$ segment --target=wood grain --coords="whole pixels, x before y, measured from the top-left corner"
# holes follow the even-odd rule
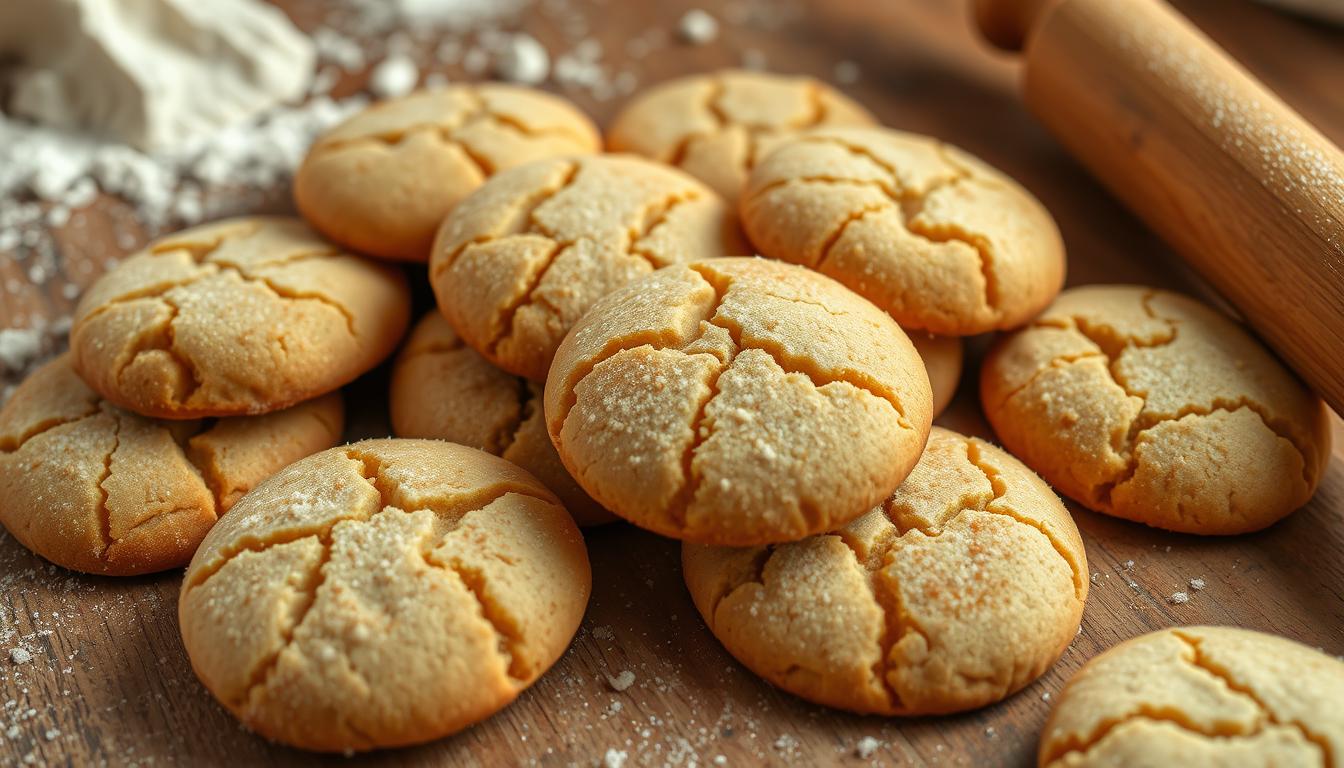
[[[677,544],[622,525],[593,531],[587,536],[594,567],[594,597],[580,635],[561,662],[513,706],[477,727],[430,745],[357,758],[353,762],[392,765],[594,765],[612,748],[629,752],[628,765],[710,765],[722,754],[727,765],[860,764],[854,746],[865,735],[882,742],[870,762],[879,765],[1027,765],[1033,761],[1036,739],[1053,694],[1086,659],[1124,638],[1173,624],[1223,623],[1276,632],[1337,654],[1344,653],[1344,447],[1339,442],[1319,494],[1306,508],[1262,534],[1215,540],[1167,534],[1074,508],[1095,578],[1079,638],[1046,676],[1002,704],[960,716],[903,720],[852,716],[816,707],[770,688],[733,661],[703,627],[680,581]],[[847,90],[893,126],[940,135],[1011,173],[1039,196],[1058,218],[1070,252],[1070,284],[1112,281],[1144,282],[1210,296],[1169,251],[1084,172],[1023,109],[1015,96],[1017,68],[976,39],[962,3],[937,0],[817,2],[784,26],[726,25],[719,39],[705,48],[666,48],[636,62],[625,58],[625,40],[655,26],[671,31],[687,4],[614,4],[575,6],[613,61],[632,67],[643,83],[737,62],[743,49],[759,49],[773,68],[829,76],[837,59],[856,60],[863,78]],[[175,603],[181,573],[125,580],[87,578],[52,567],[3,536],[0,550],[0,765],[21,764],[25,756],[49,765],[200,765],[313,764],[315,757],[266,743],[242,730],[197,683],[178,638]],[[1337,142],[1344,137],[1338,81],[1321,75],[1344,56],[1344,35],[1228,0],[1189,0],[1178,4]],[[120,255],[116,234],[132,226],[121,203],[105,199],[59,234],[67,273],[87,285],[109,256]],[[351,438],[386,434],[386,369],[380,369],[348,388]],[[0,303],[0,326],[68,312],[68,300],[52,286],[34,286],[22,303]],[[990,437],[976,404],[973,373],[987,339],[976,339],[958,400],[941,424]],[[565,47],[559,20],[535,13],[525,25],[554,49]],[[282,3],[302,25],[315,25],[325,9],[318,1]],[[598,120],[608,120],[617,104],[577,97]],[[628,669],[636,678],[629,690],[616,692],[606,680]],[[20,644],[34,652],[33,660],[14,665],[3,653]],[[0,253],[0,275],[23,275],[22,265]],[[1166,599],[1180,589],[1191,593],[1191,602],[1175,606]],[[360,76],[341,83],[342,93],[360,88]],[[428,291],[419,286],[418,309],[429,308]],[[1207,581],[1203,592],[1187,588],[1192,577]]]

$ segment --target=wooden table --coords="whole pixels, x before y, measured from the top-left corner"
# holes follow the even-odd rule
[[[853,716],[806,704],[763,683],[729,657],[706,630],[681,584],[677,544],[621,524],[588,532],[595,590],[584,626],[566,656],[508,710],[460,734],[428,745],[356,758],[358,762],[422,765],[594,765],[611,748],[629,753],[627,765],[857,764],[856,744],[863,736],[880,740],[873,764],[1029,765],[1051,696],[1086,659],[1127,637],[1175,624],[1215,623],[1272,631],[1340,655],[1344,649],[1344,439],[1336,423],[1336,450],[1323,484],[1310,505],[1266,532],[1236,538],[1202,538],[1165,533],[1072,508],[1085,539],[1093,583],[1080,635],[1055,666],[1038,681],[1000,705],[955,717],[899,719]],[[847,89],[893,126],[934,134],[967,148],[1022,181],[1055,213],[1070,250],[1070,283],[1142,282],[1208,295],[1167,249],[1112,200],[1035,123],[1014,97],[1015,65],[977,40],[959,0],[818,0],[775,29],[728,24],[710,46],[664,48],[637,62],[626,55],[625,41],[653,26],[673,32],[682,3],[623,3],[607,0],[568,11],[584,15],[610,61],[634,71],[643,83],[739,62],[743,49],[758,49],[774,70],[811,72],[829,79],[837,60],[857,61],[863,77]],[[179,639],[175,615],[180,573],[120,580],[85,577],[49,565],[4,536],[0,549],[0,762],[75,765],[312,763],[319,758],[270,744],[244,731],[195,681]],[[1344,141],[1344,35],[1234,0],[1181,0],[1176,4],[1336,141]],[[106,257],[121,253],[110,233],[126,211],[105,199],[59,234],[66,276],[82,287],[97,276]],[[350,387],[351,439],[385,434],[386,370],[377,371]],[[0,327],[68,314],[70,303],[55,282],[0,304]],[[943,424],[988,437],[969,374]],[[559,49],[561,34],[554,12],[529,15],[528,30]],[[293,0],[284,4],[300,24],[312,27],[324,13],[321,2]],[[618,104],[575,96],[599,120],[608,119]],[[11,664],[6,651],[21,643],[35,652],[28,663]],[[21,264],[0,253],[0,280],[23,272]],[[617,692],[607,678],[632,671],[634,685]],[[1190,602],[1176,606],[1167,600],[1174,591],[1190,592]],[[360,88],[360,77],[338,85],[338,95]],[[971,373],[986,339],[972,343]],[[735,0],[740,8],[772,8],[757,1]],[[1196,577],[1208,584],[1201,592],[1186,586]],[[427,291],[419,291],[419,309],[428,309]]]

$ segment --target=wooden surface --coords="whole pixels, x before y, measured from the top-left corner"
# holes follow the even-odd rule
[[[882,765],[1028,765],[1049,698],[1085,660],[1126,637],[1174,624],[1217,623],[1273,631],[1339,655],[1344,652],[1344,443],[1337,427],[1335,457],[1313,502],[1269,531],[1240,538],[1210,539],[1168,534],[1075,509],[1094,579],[1080,635],[1055,666],[1037,682],[997,706],[959,716],[902,720],[852,716],[810,705],[766,685],[734,662],[705,630],[680,581],[677,544],[622,525],[588,532],[595,591],[583,628],[566,656],[508,710],[460,734],[425,746],[355,758],[355,762],[406,765],[594,765],[609,748],[629,752],[628,765],[710,765],[799,764],[857,764],[856,742],[867,735],[882,743],[868,761]],[[959,0],[820,0],[777,29],[728,24],[712,46],[664,48],[637,62],[626,58],[624,42],[653,26],[671,31],[685,7],[675,3],[607,3],[569,10],[584,17],[611,61],[634,70],[642,83],[738,62],[742,49],[760,49],[773,69],[829,75],[838,59],[856,60],[864,76],[848,90],[893,126],[935,134],[962,146],[1020,179],[1054,212],[1070,249],[1070,284],[1120,281],[1149,283],[1208,295],[1161,243],[1103,191],[1022,108],[1015,94],[1015,65],[980,43]],[[0,651],[19,645],[34,649],[34,659],[17,665],[0,655],[0,764],[115,765],[310,763],[318,758],[267,743],[241,729],[194,679],[177,633],[176,599],[181,573],[120,580],[83,577],[48,565],[4,535],[0,544]],[[1182,0],[1180,6],[1337,143],[1344,139],[1344,35],[1232,0]],[[87,286],[117,249],[113,232],[128,225],[125,208],[104,200],[58,234],[70,280]],[[350,387],[351,438],[385,434],[386,370],[379,370]],[[70,304],[55,282],[0,303],[0,328],[68,314]],[[978,339],[959,398],[941,424],[989,436],[975,403],[974,372],[986,339]],[[555,14],[537,13],[526,26],[549,43],[561,40]],[[320,2],[285,3],[302,25],[318,20]],[[618,103],[575,97],[600,120],[608,119]],[[0,280],[23,274],[23,265],[0,253]],[[634,685],[618,693],[606,680],[628,669]],[[1190,603],[1171,605],[1169,594],[1190,591]],[[1187,588],[1193,577],[1206,580],[1203,592]],[[428,308],[427,292],[420,286],[419,309]]]

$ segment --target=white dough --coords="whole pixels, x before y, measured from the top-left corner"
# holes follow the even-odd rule
[[[278,9],[257,0],[3,0],[0,4],[0,53],[17,54],[22,64],[12,77],[10,111],[49,125],[92,130],[141,149],[164,149],[206,136],[220,128],[246,120],[282,102],[300,99],[306,92],[315,66],[314,44]]]

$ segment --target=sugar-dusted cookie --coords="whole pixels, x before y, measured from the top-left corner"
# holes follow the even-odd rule
[[[328,450],[291,465],[246,495],[209,533],[185,575],[178,608],[183,640],[196,673],[213,695],[250,728],[273,740],[315,751],[363,750],[423,742],[455,732],[504,708],[558,659],[577,630],[590,594],[591,574],[583,539],[556,497],[530,475],[507,461],[461,445],[432,440],[373,440]]]
[[[438,225],[454,206],[494,173],[537,159],[599,151],[601,139],[591,121],[570,103],[554,95],[526,88],[493,83],[455,86],[422,91],[371,106],[319,136],[294,177],[294,195],[300,211],[315,228],[336,242],[363,253],[390,259],[426,261]]]
[[[834,281],[802,268],[761,259],[729,258],[667,267],[605,297],[575,326],[558,351],[545,388],[545,415],[549,432],[566,467],[585,490],[608,509],[631,522],[667,536],[717,545],[752,545],[794,540],[843,525],[885,499],[916,464],[931,423],[931,392],[924,366],[911,342],[890,317]]]
[[[781,141],[803,130],[820,126],[872,125],[877,122],[867,110],[832,87],[813,78],[725,69],[715,73],[694,75],[662,83],[639,94],[616,116],[606,136],[609,150],[635,153],[678,167],[699,178],[731,202],[736,200],[754,164]]]
[[[338,388],[372,367],[393,351],[409,320],[409,291],[400,271],[343,252],[319,238],[297,219],[281,217],[246,217],[209,224],[162,237],[100,278],[85,294],[75,312],[70,337],[73,367],[95,391],[116,405],[149,416],[177,419],[272,412]]]
[[[0,413],[0,521],[20,543],[48,560],[70,569],[105,575],[135,575],[184,566],[216,519],[254,485],[293,461],[337,444],[344,420],[340,396],[337,392],[272,414],[221,419],[213,422],[159,420],[142,417],[111,405],[87,387],[72,370],[64,354],[31,374],[15,391]]]
[[[733,208],[699,181],[677,170],[635,156],[603,155],[540,161],[499,173],[464,201],[445,220],[433,250],[429,273],[440,308],[466,343],[504,370],[544,382],[553,356],[566,332],[600,297],[640,276],[672,263],[746,253]]]
[[[1065,494],[1097,511],[1175,531],[1205,534],[1233,534],[1265,528],[1304,504],[1312,495],[1329,460],[1330,434],[1325,407],[1276,358],[1228,317],[1186,296],[1137,286],[1087,286],[1067,291],[1029,327],[1002,339],[988,355],[981,369],[981,398],[985,414],[1005,446]]]
[[[903,327],[947,335],[969,335],[1022,325],[1045,307],[1061,289],[1065,268],[1064,248],[1054,220],[1038,201],[1008,177],[966,153],[928,137],[886,129],[838,128],[813,131],[784,143],[758,163],[741,198],[742,225],[760,254],[811,267],[840,281],[891,314]]]
[[[418,323],[394,365],[390,389],[390,412],[394,432],[398,437],[442,439],[474,447],[507,459],[533,474],[559,497],[580,526],[599,525],[617,520],[583,491],[564,468],[547,433],[542,412],[542,385],[502,371],[463,343],[439,312],[431,312]]]
[[[1076,634],[1088,588],[1086,557],[1079,533],[1066,508],[1043,481],[1009,454],[982,441],[934,427],[920,463],[886,502],[836,531],[785,544],[750,548],[683,546],[684,575],[695,604],[712,631],[736,658],[773,684],[814,702],[858,712],[904,715],[958,712],[999,701],[1034,680],[1059,656]]]
[[[1058,698],[1041,737],[1037,763],[1043,768],[1159,767],[1172,766],[1330,766],[1344,750],[1344,661],[1278,636],[1229,627],[1193,626],[1161,630],[1126,641],[1095,657],[1073,676]]]
[[[907,333],[924,363],[930,382],[932,394],[932,413],[936,417],[944,411],[954,397],[959,384],[964,362],[964,350],[962,341],[959,337],[936,336],[920,331],[911,331]]]

